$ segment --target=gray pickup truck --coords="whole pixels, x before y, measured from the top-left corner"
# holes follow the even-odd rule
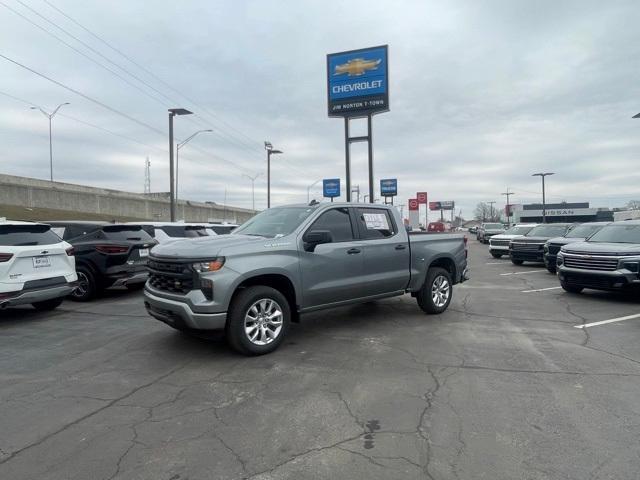
[[[149,265],[150,275],[145,288],[145,307],[151,316],[181,331],[225,330],[227,340],[234,349],[246,355],[268,354],[280,345],[292,322],[297,322],[302,313],[411,293],[424,312],[440,313],[446,310],[452,298],[452,286],[467,279],[466,239],[463,235],[445,234],[408,234],[396,209],[392,206],[345,203],[313,203],[308,205],[283,206],[263,211],[229,235],[179,240],[155,246],[150,253]]]

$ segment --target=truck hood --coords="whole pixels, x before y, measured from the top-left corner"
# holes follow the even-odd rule
[[[572,238],[561,237],[557,237],[549,240],[548,243],[556,245],[566,245],[572,243],[582,242],[586,239],[584,238],[580,238],[576,237]]]
[[[484,229],[483,232],[485,233],[496,234],[500,234],[504,232],[504,230],[502,229]]]
[[[587,254],[621,256],[626,256],[635,255],[640,256],[640,244],[609,243],[587,242],[577,242],[562,248],[562,252],[568,253]]]
[[[523,235],[513,234],[499,234],[493,236],[492,239],[499,240],[511,240],[515,238],[522,237],[523,237]]]
[[[151,253],[158,256],[202,258],[219,256],[221,251],[229,247],[235,248],[251,244],[261,244],[268,240],[264,237],[243,235],[239,234],[237,235],[225,235],[178,239],[165,243],[153,247]]]

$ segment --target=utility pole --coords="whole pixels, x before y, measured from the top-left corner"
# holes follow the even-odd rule
[[[511,223],[511,215],[512,217],[511,206],[509,201],[509,197],[514,194],[514,192],[510,192],[509,187],[508,187],[506,192],[500,194],[506,196],[506,205],[505,212],[507,215],[507,220],[510,225]]]
[[[494,222],[493,205],[497,202],[493,201],[488,201],[490,202],[486,202],[490,205],[490,221]]]
[[[150,161],[148,156],[147,155],[145,162],[145,174],[144,189],[144,193],[147,194],[151,193],[150,168]]]
[[[270,141],[265,141],[264,143],[267,154],[267,208],[270,208],[270,190],[271,181],[270,158],[272,154],[281,154],[284,152],[274,148]]]
[[[262,174],[261,172],[252,177],[246,174],[241,175],[247,178],[252,181],[252,209],[255,213],[255,180]]]
[[[49,113],[39,107],[34,106],[30,107],[33,110],[39,110],[42,114],[48,118],[49,128],[49,134],[50,168],[50,181],[53,182],[53,166],[52,143],[52,119],[57,113],[60,108],[65,105],[69,105],[70,103],[66,102],[59,105],[54,109],[52,113]]]

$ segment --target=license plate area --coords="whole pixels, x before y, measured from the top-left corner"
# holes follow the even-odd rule
[[[138,251],[140,258],[145,258],[149,256],[149,249],[147,248],[143,248],[145,249],[139,249]]]
[[[32,257],[33,267],[37,269],[40,268],[50,267],[51,265],[51,258],[48,256],[35,256],[37,257]]]

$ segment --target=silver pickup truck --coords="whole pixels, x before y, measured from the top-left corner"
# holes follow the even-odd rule
[[[149,262],[150,275],[144,292],[145,306],[149,314],[176,329],[185,331],[224,330],[228,341],[233,348],[246,355],[268,354],[280,345],[292,322],[296,322],[303,313],[410,293],[424,312],[440,313],[446,310],[452,298],[452,286],[467,279],[466,239],[463,235],[443,234],[408,234],[396,209],[390,206],[346,203],[313,203],[308,205],[295,205],[273,208],[262,212],[228,235],[179,240],[155,246],[151,252]]]

